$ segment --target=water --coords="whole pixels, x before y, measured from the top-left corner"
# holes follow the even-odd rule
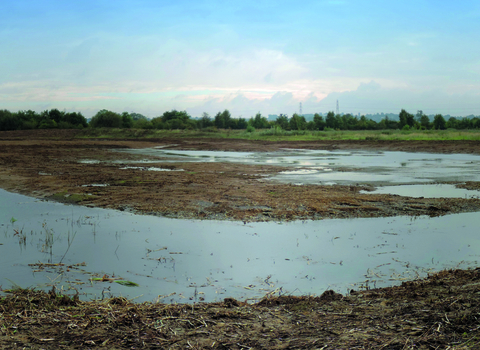
[[[424,276],[430,271],[451,267],[477,266],[480,248],[477,226],[480,221],[480,213],[457,214],[436,218],[421,217],[413,219],[409,217],[315,221],[283,223],[254,223],[245,225],[238,222],[185,220],[136,215],[119,211],[81,207],[41,201],[0,190],[0,285],[5,289],[14,283],[24,287],[34,286],[47,289],[52,285],[65,290],[76,288],[84,299],[121,295],[140,301],[184,302],[223,300],[226,296],[241,299],[260,298],[267,293],[304,295],[309,294],[317,295],[329,288],[344,293],[352,289],[391,285],[406,279]],[[140,287],[129,287],[107,282],[91,282],[91,277],[112,276],[137,283]],[[48,266],[42,270],[40,263],[58,264],[60,261],[66,266]]]
[[[267,164],[293,168],[290,170],[273,175],[268,179],[284,183],[307,184],[365,184],[377,186],[382,186],[404,184],[429,184],[439,182],[453,182],[480,181],[480,156],[467,154],[437,154],[402,152],[338,151],[285,149],[275,152],[233,152],[211,151],[184,151],[170,150],[166,148],[148,148],[123,150],[125,152],[158,157],[158,162],[229,162],[247,164]]]
[[[419,198],[464,198],[468,199],[473,198],[480,198],[480,191],[474,190],[467,190],[462,188],[458,188],[454,185],[446,184],[427,184],[425,185],[412,185],[390,186],[380,187],[373,191],[360,191],[361,193],[380,194],[391,194]]]

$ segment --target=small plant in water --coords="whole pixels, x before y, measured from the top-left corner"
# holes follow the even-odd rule
[[[131,281],[121,280],[116,280],[115,282],[122,285],[130,287],[135,287],[140,286],[136,283]]]
[[[50,262],[52,262],[53,251],[54,237],[54,233],[53,229],[49,229],[46,222],[45,221],[42,225],[43,228],[45,233],[45,238],[42,246],[42,250],[40,251],[48,253],[50,256]]]
[[[13,236],[18,236],[19,240],[19,244],[27,245],[26,244],[26,235],[23,231],[23,227],[22,229],[14,229],[14,233],[15,232]]]

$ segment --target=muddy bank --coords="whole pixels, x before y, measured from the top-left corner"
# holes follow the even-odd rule
[[[74,131],[48,131],[33,132],[2,132],[0,142],[0,186],[7,190],[42,198],[77,204],[132,211],[138,213],[182,218],[225,219],[255,221],[395,216],[396,215],[442,215],[448,213],[479,211],[480,199],[436,199],[364,194],[359,192],[368,188],[361,186],[330,186],[310,185],[298,186],[268,182],[264,180],[266,176],[286,169],[278,166],[225,163],[169,163],[156,159],[154,166],[171,171],[145,171],[140,168],[132,168],[128,162],[141,162],[150,157],[111,151],[122,148],[139,148],[168,145],[174,149],[224,150],[235,151],[276,150],[283,148],[332,149],[369,149],[477,153],[479,148],[476,142],[340,142],[261,142],[240,140],[198,139],[185,139],[93,140],[78,138]],[[468,188],[475,188],[476,183],[469,183]]]
[[[405,282],[401,286],[363,291],[357,291],[345,296],[327,290],[318,297],[267,296],[257,304],[249,305],[230,298],[218,303],[197,303],[193,305],[135,304],[119,297],[102,301],[82,302],[74,296],[69,297],[56,294],[54,290],[49,293],[24,290],[17,290],[0,300],[2,323],[0,334],[0,346],[4,349],[70,349],[103,347],[113,349],[157,348],[182,349],[389,349],[478,349],[480,345],[480,335],[478,317],[480,310],[479,294],[480,269],[443,271],[420,281]]]
[[[18,290],[0,297],[0,347],[7,349],[72,349],[101,347],[115,349],[149,348],[196,349],[286,349],[475,349],[480,348],[478,315],[480,311],[480,269],[443,271],[424,280],[405,282],[400,286],[340,294],[330,291],[318,291],[319,297],[300,297],[269,295],[253,306],[230,298],[218,303],[196,303],[192,305],[179,305],[136,303],[120,298],[89,302],[81,301],[76,297],[36,291]],[[176,139],[141,140],[84,140],[72,131],[0,133],[0,186],[10,191],[66,202],[177,217],[232,219],[251,221],[406,215],[431,215],[480,210],[479,200],[407,198],[397,196],[360,194],[361,186],[294,186],[265,182],[263,177],[285,168],[263,165],[244,165],[228,163],[164,163],[157,161],[155,166],[170,170],[157,172],[128,168],[132,164],[114,161],[140,161],[148,157],[111,151],[120,148],[139,148],[174,144],[177,149],[231,150],[254,151],[287,148],[334,149],[368,149],[478,154],[478,144],[470,142],[286,142],[271,143],[236,140]],[[465,183],[467,188],[478,188],[478,183]]]

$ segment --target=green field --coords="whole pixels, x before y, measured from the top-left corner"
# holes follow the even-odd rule
[[[83,138],[96,138],[111,139],[124,138],[128,139],[157,138],[225,138],[270,141],[303,141],[326,140],[355,140],[359,141],[363,140],[372,141],[383,140],[387,141],[410,140],[455,140],[462,141],[467,140],[480,141],[480,130],[458,130],[454,129],[442,130],[368,130],[352,131],[354,130],[340,131],[335,130],[327,131],[310,131],[306,130],[296,131],[287,131],[277,128],[258,130],[252,132],[248,132],[244,130],[225,130],[221,129],[199,130],[154,130],[132,129],[99,128],[95,129],[84,129],[76,137]]]

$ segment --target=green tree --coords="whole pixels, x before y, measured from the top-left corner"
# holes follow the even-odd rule
[[[25,111],[21,110],[16,113],[15,114],[18,119],[19,119],[21,124],[20,129],[25,129],[23,130],[31,129],[35,129],[37,128],[39,124],[40,116],[39,114],[31,110]]]
[[[275,124],[279,126],[284,130],[288,130],[289,128],[289,120],[287,116],[283,114],[280,114],[275,121]]]
[[[202,116],[203,117],[198,120],[198,124],[199,128],[205,128],[213,126],[214,124],[210,116],[207,112],[204,112]]]
[[[237,129],[246,129],[248,127],[248,123],[246,119],[244,118],[239,118],[238,121],[237,125]]]
[[[346,114],[341,116],[341,121],[342,129],[345,130],[353,130],[357,128],[358,124],[358,119],[350,114]]]
[[[134,123],[134,121],[130,114],[127,112],[123,112],[122,115],[122,127],[125,128],[132,128]]]
[[[166,122],[170,120],[177,119],[178,119],[183,122],[186,122],[190,117],[186,111],[181,111],[173,110],[171,111],[167,111],[163,113],[162,117],[161,117],[163,122]]]
[[[151,120],[141,118],[133,121],[133,128],[142,129],[153,129],[154,127],[154,126],[151,121]]]
[[[15,130],[19,129],[21,124],[20,123],[20,119],[15,117],[10,111],[6,110],[0,110],[0,131]]]
[[[154,129],[165,129],[165,124],[162,119],[162,117],[156,117],[152,119],[151,122]]]
[[[422,128],[426,129],[430,129],[430,120],[428,116],[424,114],[423,113],[420,117],[420,118],[419,122]]]
[[[399,115],[399,121],[400,119],[399,126],[402,130],[406,124],[409,127],[413,127],[415,124],[414,115],[407,112],[403,109],[402,109]]]
[[[250,119],[249,124],[253,126],[256,129],[261,129],[268,128],[269,126],[268,120],[259,113],[257,113],[255,117]]]
[[[307,125],[306,121],[304,117],[299,115],[295,113],[291,118],[289,122],[290,129],[293,130],[305,130],[307,126]]]
[[[215,117],[214,123],[217,128],[222,129],[226,129],[231,127],[231,115],[229,111],[227,110],[222,111],[224,112],[219,112]]]
[[[457,119],[457,129],[467,129],[471,128],[471,121],[468,117],[464,117],[466,118]]]
[[[121,128],[123,124],[123,120],[121,115],[112,111],[107,110],[103,109],[96,113],[96,114],[90,121],[90,125],[95,128],[103,127],[112,128]]]
[[[139,113],[132,112],[131,114],[130,112],[130,116],[133,120],[134,121],[143,120],[147,120],[149,119],[145,116]]]
[[[476,117],[475,117],[471,119],[471,127],[476,129],[480,128],[480,118]]]
[[[327,113],[326,120],[326,127],[334,129],[338,128],[338,122],[333,111],[331,111]]]
[[[326,123],[322,116],[317,113],[316,112],[313,118],[314,128],[314,130],[324,130],[325,126],[326,128]]]
[[[435,115],[433,123],[435,129],[439,130],[443,130],[446,129],[446,122],[444,118],[441,114],[436,114],[438,115]]]
[[[458,121],[458,119],[454,117],[450,117],[447,122],[446,125],[447,128],[450,128],[457,129],[459,124]]]
[[[190,115],[185,111],[171,110],[173,111],[168,111],[164,112],[160,119],[161,119],[161,123],[158,122],[158,120],[152,119],[152,123],[155,121],[157,128],[170,129],[195,129],[197,125],[195,121],[191,119]]]
[[[51,110],[47,112],[48,118],[54,121],[58,124],[60,122],[63,120],[63,117],[65,113],[60,111],[57,109],[51,109]]]
[[[355,127],[359,130],[364,130],[368,129],[368,119],[364,116],[366,115],[362,115],[358,121],[357,123],[357,127]]]
[[[62,121],[70,125],[75,128],[83,128],[88,126],[87,120],[86,119],[82,114],[81,112],[69,112],[71,113],[66,113],[63,115],[63,119]]]

